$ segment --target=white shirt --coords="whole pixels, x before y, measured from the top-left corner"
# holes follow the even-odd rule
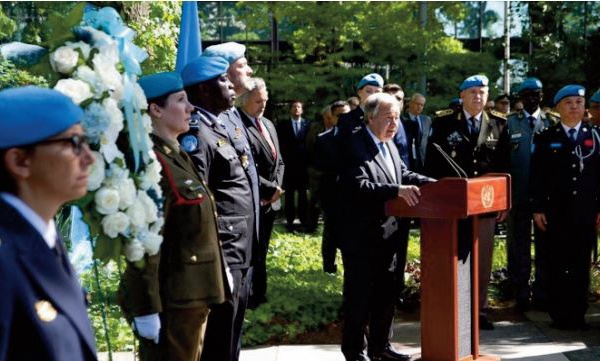
[[[43,238],[50,249],[52,249],[56,246],[57,235],[55,223],[52,219],[47,223],[31,208],[27,204],[17,197],[9,193],[4,192],[0,192],[0,197],[6,202],[16,209],[38,232]]]
[[[574,135],[575,139],[577,139],[580,127],[581,127],[582,122],[580,120],[576,126],[571,128],[571,127],[566,126],[565,124],[561,122],[561,125],[567,136],[568,137],[570,137],[569,132],[570,129],[574,129],[576,130]]]
[[[391,175],[394,182],[397,182],[396,173],[392,158],[390,152],[387,142],[382,142],[371,130],[368,126],[366,128],[369,134],[382,155],[385,161],[386,166]],[[380,143],[382,143],[386,150],[386,155],[383,154],[379,146]]]

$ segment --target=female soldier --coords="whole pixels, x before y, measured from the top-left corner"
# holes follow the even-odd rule
[[[53,218],[63,203],[85,196],[90,166],[94,161],[79,122],[84,113],[68,97],[56,91],[31,86],[0,91],[0,360],[96,360],[96,350],[82,290],[67,258],[64,246],[58,236]]]
[[[209,304],[222,303],[225,297],[223,264],[217,234],[215,210],[211,195],[185,152],[181,151],[176,136],[188,131],[193,106],[189,103],[179,73],[167,72],[143,77],[139,81],[148,99],[148,111],[152,119],[154,150],[163,168],[161,186],[165,198],[164,209],[165,224],[160,252],[154,256],[147,256],[144,269],[140,269],[132,264],[128,265],[120,289],[121,304],[128,317],[133,317],[133,323],[140,340],[140,353],[143,360],[177,360],[196,361],[202,349],[204,325],[207,318]]]

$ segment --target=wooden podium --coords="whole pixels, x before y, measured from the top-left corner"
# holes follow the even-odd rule
[[[418,206],[409,207],[402,198],[391,200],[386,203],[386,214],[395,216],[421,218],[421,353],[423,361],[499,360],[499,357],[479,355],[478,265],[478,215],[510,209],[510,176],[506,174],[487,174],[481,177],[472,179],[458,178],[444,178],[436,182],[421,187],[421,197]],[[463,237],[459,237],[459,219],[472,218],[472,228],[466,231],[472,233],[472,237]]]

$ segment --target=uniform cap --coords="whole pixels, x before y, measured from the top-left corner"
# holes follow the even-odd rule
[[[451,100],[449,104],[449,106],[461,105],[462,104],[462,100],[459,98],[455,98],[451,99]]]
[[[382,88],[384,84],[384,80],[383,79],[379,74],[375,73],[372,73],[365,76],[357,83],[356,88],[360,89],[367,85],[370,85]]]
[[[23,146],[36,143],[58,134],[68,129],[75,124],[79,123],[83,116],[83,111],[68,97],[58,91],[34,86],[27,86],[0,91],[0,149]]]
[[[459,88],[460,91],[473,87],[481,87],[488,86],[489,82],[488,78],[484,75],[474,75],[465,79],[462,83]]]
[[[235,42],[228,42],[207,47],[202,54],[203,56],[210,57],[220,57],[225,59],[230,64],[243,57],[247,48],[243,45]]]
[[[557,105],[560,101],[566,97],[575,96],[579,96],[584,97],[585,95],[585,89],[583,86],[575,84],[571,84],[565,86],[558,91],[555,96],[553,100],[555,105]]]
[[[525,80],[521,85],[518,91],[521,92],[527,90],[540,90],[544,87],[543,86],[542,82],[538,79],[534,77],[530,77]]]
[[[596,92],[591,96],[590,101],[593,102],[600,103],[600,90]]]
[[[227,72],[229,64],[224,58],[215,56],[214,57],[200,56],[200,57],[186,65],[181,72],[181,77],[185,87],[215,78]]]
[[[141,77],[138,81],[144,92],[147,99],[152,99],[156,98],[183,90],[183,82],[180,75],[175,72],[161,72],[163,73],[158,73]]]

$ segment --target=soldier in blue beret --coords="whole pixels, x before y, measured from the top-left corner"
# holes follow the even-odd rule
[[[550,126],[534,136],[533,151],[531,162],[531,184],[537,185],[531,189],[533,201],[533,217],[536,227],[544,233],[547,245],[548,273],[548,310],[553,322],[551,326],[561,329],[588,329],[585,319],[590,278],[590,267],[591,249],[596,237],[596,231],[600,218],[599,188],[600,180],[600,137],[598,127],[582,122],[585,109],[585,88],[579,85],[569,85],[560,89],[554,98],[555,105],[560,115],[560,123]]]
[[[357,93],[360,101],[360,105],[348,113],[341,115],[338,121],[338,127],[340,134],[340,136],[345,137],[354,130],[358,128],[364,127],[365,124],[363,107],[366,100],[371,94],[378,93],[383,91],[384,81],[380,75],[376,73],[372,73],[364,76],[356,85]]]
[[[502,133],[498,145],[501,150],[502,163],[501,168],[503,172],[511,174],[512,186],[512,209],[508,212],[502,212],[502,220],[508,216],[507,247],[508,273],[516,303],[517,309],[523,312],[529,310],[531,302],[537,309],[545,309],[547,297],[548,267],[544,234],[538,230],[534,230],[535,244],[535,275],[532,290],[530,286],[531,265],[532,219],[531,189],[540,185],[530,183],[530,165],[532,145],[534,134],[556,123],[551,116],[540,109],[540,105],[543,98],[543,86],[540,80],[536,78],[528,78],[521,84],[518,94],[524,105],[525,109],[509,114],[507,124]]]
[[[166,72],[141,77],[139,82],[148,100],[148,113],[152,119],[154,151],[162,167],[161,186],[164,198],[164,217],[163,242],[158,254],[146,257],[146,265],[142,270],[132,264],[128,264],[119,289],[119,301],[128,319],[133,319],[134,328],[139,339],[139,349],[142,360],[196,360],[202,351],[204,332],[210,305],[222,303],[225,299],[226,284],[217,231],[215,211],[212,195],[187,154],[180,149],[177,136],[188,131],[193,107],[188,101],[180,74],[173,72]]]
[[[30,86],[0,91],[0,296],[0,360],[97,360],[94,339],[87,313],[83,290],[68,259],[66,250],[55,226],[54,217],[64,203],[80,198],[86,194],[88,177],[94,158],[89,148],[80,122],[84,112],[66,96],[57,91]]]
[[[589,106],[588,110],[591,116],[591,122],[596,125],[600,125],[600,90],[599,90],[592,95],[590,99]]]
[[[459,87],[462,104],[458,111],[451,109],[437,112],[436,117],[432,124],[432,129],[426,153],[425,166],[425,174],[435,178],[466,176],[470,178],[482,176],[486,173],[497,171],[497,142],[506,120],[505,114],[493,110],[483,111],[489,95],[488,78],[483,75],[474,75],[465,79]],[[481,329],[493,329],[494,327],[487,317],[487,292],[491,271],[496,215],[492,213],[480,217],[479,222],[479,325]],[[472,236],[470,219],[459,222],[459,239],[466,244],[470,244]],[[451,157],[465,172],[457,172],[445,158]],[[439,145],[445,154],[434,146]]]
[[[220,118],[221,114],[229,110],[234,104],[235,96],[233,84],[228,80],[228,69],[230,65],[224,58],[203,56],[185,66],[182,73],[183,82],[191,103],[196,107],[193,112],[190,130],[178,137],[185,151],[190,155],[200,175],[207,183],[216,203],[219,236],[228,274],[229,286],[227,301],[220,305],[213,305],[209,314],[204,345],[201,360],[238,360],[241,342],[241,332],[249,294],[251,281],[250,267],[252,263],[253,249],[256,244],[258,235],[257,229],[258,193],[254,194],[252,181],[247,168],[255,166],[247,153],[243,153],[239,147],[244,136],[244,129]]]

